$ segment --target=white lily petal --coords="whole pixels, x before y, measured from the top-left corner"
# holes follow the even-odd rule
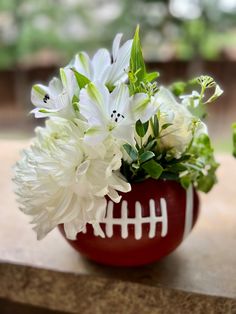
[[[37,108],[33,109],[33,110],[29,112],[32,113],[35,115],[35,118],[44,118],[52,115],[56,115],[59,111],[59,109],[45,109],[45,110],[41,108]]]
[[[96,87],[93,83],[91,83],[86,86],[86,88],[81,91],[80,96],[80,111],[83,116],[87,119],[90,125],[94,125],[99,124],[104,125],[107,118],[107,109],[109,105],[109,91],[104,85],[97,83]]]
[[[49,83],[49,88],[50,94],[49,94],[51,98],[53,98],[57,96],[58,94],[62,92],[63,88],[62,82],[57,78],[55,76]]]
[[[93,77],[93,72],[90,60],[88,54],[84,52],[79,52],[75,57],[74,63],[73,67],[74,66],[76,70],[77,71],[85,76],[91,80]]]
[[[104,78],[104,73],[108,67],[111,63],[111,59],[109,51],[106,49],[99,49],[95,55],[94,56],[91,63],[92,63],[93,69],[93,80],[96,79],[104,83],[105,83]]]
[[[48,108],[50,108],[46,101],[45,102],[45,98],[44,100],[45,95],[49,95],[50,91],[48,87],[40,84],[39,84],[32,86],[31,95],[31,102],[32,102],[34,106]]]
[[[63,86],[68,93],[69,96],[71,101],[74,95],[79,93],[79,90],[78,85],[76,81],[75,76],[73,72],[70,68],[62,68],[64,69],[60,69],[60,74]]]
[[[132,44],[132,40],[128,40],[119,50],[117,54],[117,57],[116,62],[111,65],[110,73],[109,73],[107,81],[107,84],[113,86],[125,81],[126,80],[128,76],[127,74],[127,70],[129,66],[131,51]]]
[[[166,88],[162,86],[161,86],[157,94],[157,96],[156,98],[160,105],[166,106],[170,106],[173,107],[174,105],[179,106],[179,105],[171,92]]]
[[[112,105],[111,103],[109,110],[109,114],[111,114],[114,109],[121,114],[123,114],[125,117],[126,112],[129,111],[129,90],[127,85],[123,84],[121,84],[114,89],[110,96]]]
[[[134,125],[126,124],[128,125],[120,123],[112,132],[113,136],[117,138],[122,140],[124,144],[125,143],[128,143],[132,145],[135,145],[134,132]]]
[[[116,61],[117,58],[120,45],[121,39],[123,35],[122,33],[118,33],[115,37],[113,41],[112,50],[113,63],[115,61]]]
[[[97,144],[102,142],[107,136],[107,134],[102,126],[95,126],[93,127],[92,127],[86,131],[84,139],[85,143],[89,144],[90,145],[97,145]]]

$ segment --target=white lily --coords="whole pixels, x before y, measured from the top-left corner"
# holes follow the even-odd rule
[[[77,93],[78,87],[74,75],[73,71],[65,68],[60,71],[61,76],[61,80],[55,77],[49,82],[49,86],[45,86],[41,84],[37,84],[33,86],[31,94],[31,100],[33,104],[36,108],[30,112],[34,113],[36,118],[40,118],[54,115],[59,116],[70,119],[76,116],[76,114],[72,104],[74,95]]]
[[[117,34],[113,41],[112,52],[112,58],[108,49],[99,49],[91,60],[85,52],[81,52],[76,55],[74,60],[69,66],[74,68],[80,73],[87,77],[91,82],[98,81],[110,87],[115,86],[122,82],[126,81],[128,77],[127,72],[129,65],[131,52],[132,40],[126,41],[120,48],[120,42],[123,34]]]
[[[134,129],[136,121],[140,119],[143,122],[147,121],[157,109],[155,106],[154,102],[150,102],[149,96],[143,93],[136,94],[131,97],[127,85],[121,84],[118,86],[110,93],[107,87],[99,83],[94,84],[90,83],[80,92],[80,103],[79,108],[82,115],[87,121],[89,127],[85,135],[85,140],[92,144],[96,144],[102,141],[110,135],[119,140],[123,143],[127,142],[131,144],[135,144],[134,135]]]

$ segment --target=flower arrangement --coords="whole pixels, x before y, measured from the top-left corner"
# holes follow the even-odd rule
[[[177,181],[186,189],[192,184],[197,190],[208,192],[216,182],[216,170],[218,165],[214,158],[213,148],[203,119],[206,114],[206,105],[215,100],[223,93],[211,76],[201,76],[185,83],[177,81],[168,88],[161,85],[156,80],[160,74],[156,72],[149,73],[145,66],[137,27],[133,40],[129,40],[120,46],[121,34],[116,35],[112,48],[112,56],[107,49],[99,49],[91,60],[85,52],[79,52],[65,68],[60,69],[60,78],[53,78],[47,86],[39,84],[33,86],[31,97],[35,109],[31,112],[38,118],[47,118],[45,126],[36,128],[36,135],[30,148],[23,151],[21,160],[15,166],[16,193],[23,212],[33,217],[32,223],[39,239],[41,239],[59,224],[64,224],[66,234],[69,239],[75,239],[78,232],[83,231],[87,223],[92,225],[98,235],[103,236],[103,232],[99,224],[105,213],[108,198],[117,203],[122,199],[118,192],[127,193],[132,189],[132,183],[142,181],[148,178],[171,180]]]

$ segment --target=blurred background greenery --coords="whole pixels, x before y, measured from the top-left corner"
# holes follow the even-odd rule
[[[226,94],[210,109],[209,128],[218,143],[223,143],[222,147],[228,147],[228,140],[230,132],[230,125],[236,118],[236,96],[235,92],[236,78],[236,0],[85,0],[39,0],[0,0],[0,136],[22,135],[32,133],[35,123],[31,117],[26,120],[26,112],[30,110],[30,88],[33,83],[41,81],[46,83],[60,65],[65,65],[78,50],[86,50],[91,54],[100,47],[110,47],[114,36],[118,32],[123,32],[126,39],[132,37],[137,24],[140,23],[144,55],[150,67],[160,70],[163,82],[167,84],[177,79],[189,78],[200,73],[213,75],[221,84]]]
[[[93,51],[100,46],[109,46],[115,33],[122,32],[128,37],[132,36],[134,30],[137,23],[141,24],[143,36],[143,42],[146,58],[151,61],[155,60],[166,61],[173,59],[187,60],[198,57],[210,60],[225,58],[236,58],[236,0],[137,0],[133,1],[121,0],[69,0],[65,1],[61,0],[0,0],[0,69],[9,68],[17,64],[23,64],[29,62],[44,52],[50,60],[53,54],[56,61],[61,59],[68,60],[79,49]]]

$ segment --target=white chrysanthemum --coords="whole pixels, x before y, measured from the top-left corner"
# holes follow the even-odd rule
[[[205,124],[199,119],[198,119],[191,114],[186,107],[178,103],[177,102],[174,97],[168,89],[161,87],[156,99],[159,104],[159,109],[158,114],[160,129],[166,124],[172,124],[161,131],[160,138],[160,143],[161,147],[167,150],[177,158],[179,158],[186,149],[191,142],[194,136],[198,136],[203,133],[207,134],[207,128]]]
[[[34,217],[32,222],[37,233],[38,239],[41,239],[49,232],[59,224],[63,223],[68,238],[75,239],[77,233],[83,230],[86,223],[91,223],[98,233],[102,236],[102,231],[98,222],[105,216],[106,200],[104,196],[108,195],[113,201],[117,202],[121,199],[116,191],[129,192],[130,186],[124,179],[119,172],[121,164],[122,153],[119,148],[113,143],[108,141],[96,147],[86,146],[81,139],[83,134],[83,129],[70,121],[60,118],[52,118],[46,122],[46,128],[39,128],[35,131],[37,135],[31,147],[23,152],[22,159],[15,165],[15,176],[14,180],[17,186],[16,192],[23,212]]]

